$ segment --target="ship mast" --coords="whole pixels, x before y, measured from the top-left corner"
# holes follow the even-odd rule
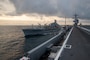
[[[78,17],[78,15],[76,13],[74,16],[74,20],[73,23],[74,21],[74,26],[77,26],[79,22]]]

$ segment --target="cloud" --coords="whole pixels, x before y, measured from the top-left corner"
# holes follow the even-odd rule
[[[17,10],[17,13],[35,13],[49,15],[53,15],[57,13],[57,10],[51,2],[50,0],[18,0],[20,1],[16,0],[12,0],[12,1],[15,5]],[[19,2],[19,3],[18,4],[18,2]]]
[[[25,13],[32,14],[33,13],[46,15],[53,16],[53,15],[56,16],[65,17],[65,16],[69,18],[72,18],[75,13],[77,13],[78,14],[80,18],[85,19],[90,19],[90,0],[12,0],[8,1],[10,0],[5,0],[3,5],[5,5],[5,1],[9,3],[7,4],[11,4],[8,6],[12,6],[11,7],[10,9],[14,9],[11,11],[15,11],[15,8],[18,15],[19,14],[27,14]],[[5,10],[9,11],[8,8]],[[4,0],[0,0],[2,1]],[[14,3],[14,7],[13,5]],[[3,12],[3,9],[2,10]]]
[[[8,0],[0,0],[0,15],[5,14],[7,14],[10,13],[8,14],[15,13],[15,8],[13,4],[14,3],[12,3]]]
[[[77,10],[77,14],[78,12],[81,19],[82,18],[90,19],[90,0],[81,0],[83,1],[79,0],[79,2],[76,8],[78,8]]]

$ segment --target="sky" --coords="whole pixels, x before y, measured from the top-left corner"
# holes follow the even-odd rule
[[[82,22],[89,24],[90,18],[90,0],[0,0],[0,25],[8,24],[12,25],[14,24],[18,25],[16,24],[20,25],[18,24],[23,25],[36,24],[40,23],[44,24],[42,23],[45,22],[46,25],[47,24],[51,22],[55,19],[59,21],[59,23],[64,24],[64,20],[66,16],[67,20],[67,23],[70,24],[71,24],[73,16],[75,13],[78,14],[79,17]],[[49,21],[47,22],[46,22],[44,21]],[[43,21],[41,20],[45,20]]]

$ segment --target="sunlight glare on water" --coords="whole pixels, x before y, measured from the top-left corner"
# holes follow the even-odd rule
[[[0,26],[0,60],[11,60],[12,59],[13,60],[17,57],[23,54],[23,50],[24,40],[25,40],[24,35],[22,31],[23,30],[19,28],[21,27],[9,26]]]

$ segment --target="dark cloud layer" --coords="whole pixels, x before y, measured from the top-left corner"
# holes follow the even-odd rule
[[[90,19],[90,0],[9,0],[15,5],[17,14],[30,13],[35,13],[39,14],[50,15],[51,16],[52,15],[66,17],[64,16],[71,18],[72,18],[75,13],[77,13],[78,14],[80,18],[89,19]]]

